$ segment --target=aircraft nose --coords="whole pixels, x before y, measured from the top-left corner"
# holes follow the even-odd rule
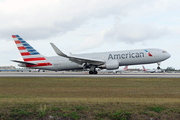
[[[168,52],[167,54],[167,58],[170,58],[171,56]]]

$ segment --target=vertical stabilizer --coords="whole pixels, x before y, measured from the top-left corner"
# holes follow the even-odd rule
[[[147,71],[144,66],[143,65],[143,70],[146,71]]]
[[[128,69],[128,65],[127,64],[124,68],[124,72],[125,71]]]
[[[32,65],[26,64],[27,67],[31,67],[42,66],[46,66],[51,64],[47,62],[45,57],[38,52],[29,44],[18,35],[12,35],[13,39],[14,39],[15,43],[16,44],[19,51],[25,63],[26,62],[37,63],[37,65]]]

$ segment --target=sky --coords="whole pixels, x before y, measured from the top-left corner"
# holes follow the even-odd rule
[[[21,56],[13,40],[11,35],[18,34],[40,53],[45,56],[56,56],[56,54],[49,43],[52,42],[62,51],[67,54],[72,53],[77,54],[84,53],[101,52],[114,51],[138,49],[157,48],[165,50],[171,54],[171,58],[161,63],[161,68],[172,67],[176,69],[180,69],[180,65],[179,63],[180,57],[178,54],[180,50],[180,0],[89,0],[23,0],[0,0],[0,42],[1,40],[0,49],[0,66],[7,66],[12,65],[17,67],[17,63],[14,63],[9,60],[22,60]],[[145,67],[152,69],[157,67],[156,63],[152,64],[146,64]],[[142,68],[142,65],[134,65],[129,68]]]

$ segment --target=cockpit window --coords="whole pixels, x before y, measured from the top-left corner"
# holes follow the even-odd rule
[[[162,51],[162,53],[168,53],[166,51]]]

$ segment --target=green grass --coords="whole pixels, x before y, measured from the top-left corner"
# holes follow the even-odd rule
[[[42,119],[49,118],[49,116],[53,116],[55,120],[56,119],[76,119],[74,120],[83,119],[121,119],[125,120],[132,119],[148,119],[152,118],[163,119],[179,119],[180,109],[180,78],[26,78],[28,77],[22,78],[9,78],[0,78],[0,119]]]
[[[149,107],[150,111],[158,112],[158,113],[166,109],[163,109],[165,108],[159,107],[155,106],[157,107],[151,107],[150,108]]]

